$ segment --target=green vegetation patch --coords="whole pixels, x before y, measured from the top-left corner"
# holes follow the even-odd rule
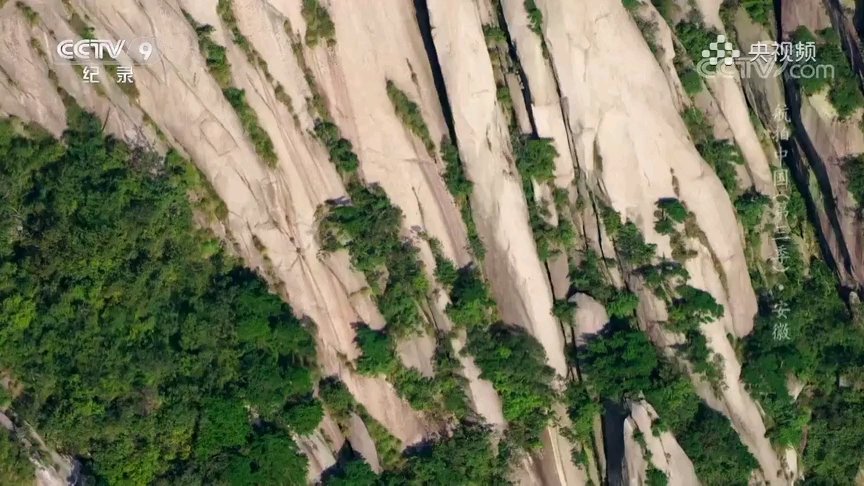
[[[765,210],[770,206],[771,202],[769,197],[751,190],[743,194],[739,197],[735,199],[734,204],[739,220],[744,228],[746,233],[755,237],[761,224]]]
[[[831,27],[818,32],[818,40],[805,26],[801,26],[790,35],[793,43],[804,43],[813,42],[817,44],[815,59],[798,62],[803,75],[808,72],[809,76],[799,76],[797,80],[802,91],[808,96],[827,88],[829,100],[841,119],[846,118],[864,105],[864,98],[859,87],[860,80],[853,70],[849,61],[842,49],[838,33]],[[828,65],[832,70],[824,69]]]
[[[386,85],[387,93],[396,113],[403,125],[422,141],[428,153],[434,156],[435,150],[435,145],[431,138],[428,127],[422,116],[422,113],[418,104],[411,100],[405,92],[398,88],[392,80],[387,80]]]
[[[535,241],[538,256],[541,260],[545,260],[571,246],[575,239],[575,230],[570,222],[563,218],[559,218],[559,223],[556,227],[546,221],[551,216],[546,206],[542,206],[537,203],[531,202],[528,207],[529,211],[529,222]],[[526,193],[529,195],[529,201],[533,201],[533,189]]]
[[[204,214],[211,220],[218,220],[223,221],[228,215],[227,207],[206,178],[193,163],[175,151],[171,151],[166,154],[166,166],[172,167],[174,176],[178,178],[180,185],[186,188],[187,192],[191,195],[190,200],[191,207],[195,210]]]
[[[320,223],[319,231],[324,251],[335,251],[343,248],[348,250],[354,267],[365,275],[370,286],[376,294],[376,303],[387,323],[388,332],[397,338],[419,331],[425,322],[418,305],[426,296],[430,286],[417,250],[410,242],[401,240],[400,232],[403,215],[401,209],[392,205],[381,187],[367,187],[353,180],[347,187],[351,204],[329,203],[329,212]]]
[[[273,83],[273,78],[266,62],[261,54],[256,50],[252,44],[242,33],[239,28],[238,23],[233,11],[231,0],[218,0],[217,5],[217,12],[220,18],[232,34],[232,42],[240,48],[244,53],[249,63],[261,69],[263,72],[268,82]],[[277,98],[281,101],[287,97],[281,85],[277,85],[275,89]],[[280,96],[280,87],[282,92]]]
[[[472,411],[466,391],[469,383],[465,377],[462,366],[452,346],[449,336],[439,336],[434,358],[434,369],[435,375],[432,389],[436,401],[443,404],[444,410],[453,413],[456,418],[461,420],[469,415]]]
[[[483,327],[494,321],[497,315],[496,303],[492,298],[490,292],[479,271],[476,267],[463,267],[459,272],[450,292],[450,302],[445,311],[455,325],[468,329],[476,327]]]
[[[606,262],[592,249],[588,248],[583,252],[579,264],[570,263],[569,273],[570,277],[570,282],[572,290],[589,295],[599,302],[605,303],[612,299],[617,290],[613,285],[609,284],[603,269]]]
[[[335,375],[322,379],[319,383],[319,396],[328,412],[337,422],[343,431],[347,431],[348,422],[352,414],[356,414],[362,420],[375,444],[382,466],[386,468],[399,468],[405,463],[401,453],[402,443],[395,437],[381,424],[371,416],[362,404],[358,404],[346,387]],[[364,474],[363,468],[358,468],[353,474]]]
[[[671,25],[672,21],[672,16],[677,7],[674,0],[651,0],[651,3],[662,17]]]
[[[543,17],[542,13],[536,5],[534,0],[525,0],[523,4],[524,7],[528,16],[529,26],[532,31],[543,39]]]
[[[520,328],[499,322],[495,303],[478,270],[471,266],[462,268],[452,286],[449,304],[446,311],[454,325],[467,330],[468,342],[464,351],[470,354],[481,371],[481,378],[490,380],[501,398],[504,417],[509,421],[508,440],[519,449],[532,449],[538,447],[540,434],[553,418],[551,408],[556,396],[551,384],[555,373],[546,363],[545,350],[535,338]]]
[[[593,440],[594,426],[594,418],[603,413],[603,407],[598,401],[594,399],[584,383],[571,382],[567,388],[564,395],[564,401],[567,407],[567,414],[571,421],[570,432],[575,442],[580,442],[583,444],[589,444]],[[573,463],[585,463],[580,460]]]
[[[31,26],[39,25],[40,18],[39,14],[28,5],[21,1],[17,1],[15,5],[19,10]]]
[[[651,464],[648,467],[646,471],[646,486],[668,486],[668,477],[666,473],[658,469]]]
[[[671,331],[684,334],[686,340],[678,349],[686,359],[691,361],[697,373],[704,374],[717,391],[723,386],[721,368],[699,329],[701,324],[712,322],[723,315],[723,309],[710,294],[686,284],[689,276],[680,263],[665,261],[654,263],[656,255],[656,245],[646,243],[643,236],[633,222],[622,223],[620,215],[610,207],[601,203],[600,208],[601,218],[621,260],[634,268],[635,272],[643,276],[645,283],[658,297],[666,302],[670,317],[665,326]],[[685,247],[684,236],[673,227],[678,221],[688,222],[692,215],[678,199],[668,198],[658,200],[656,213],[658,232],[672,235],[673,259],[676,255],[676,244]],[[609,289],[603,292],[610,317],[626,318],[630,316],[639,302],[634,295]],[[584,284],[594,284],[602,290],[604,284],[596,271],[588,267]]]
[[[545,363],[545,353],[541,344],[532,336],[520,328],[497,323],[485,329],[470,328],[468,334],[469,339],[466,349],[481,370],[481,378],[490,380],[501,398],[503,416],[508,422],[507,437],[515,444],[525,449],[535,449],[541,446],[540,433],[550,422],[553,415],[552,406],[556,398],[551,383],[555,374],[554,370]]]
[[[329,46],[335,45],[335,26],[326,8],[320,4],[319,0],[303,0],[303,3],[301,12],[306,23],[306,32],[305,41],[308,46],[313,48],[323,41]]]
[[[599,338],[590,340],[580,355],[580,363],[590,379],[590,386],[598,395],[617,401],[624,401],[628,399],[639,399],[640,392],[652,388],[651,377],[658,365],[658,358],[655,350],[645,333],[635,330],[620,330]]]
[[[843,161],[842,168],[847,180],[847,190],[855,198],[859,208],[864,207],[864,156],[860,156],[851,157]]]
[[[669,307],[667,326],[671,331],[685,333],[698,329],[701,324],[710,323],[723,316],[724,310],[709,293],[686,284],[679,286],[676,290],[678,297],[674,299]]]
[[[600,267],[606,264],[594,250],[588,248],[583,252],[580,263],[576,264],[571,263],[569,268],[570,288],[568,294],[583,293],[590,296],[605,306],[607,314],[611,317],[626,318],[633,314],[638,304],[638,298],[632,291],[616,288],[608,282],[606,275]],[[613,259],[610,263],[614,263]]]
[[[696,373],[704,375],[716,390],[721,389],[723,380],[720,356],[713,353],[707,345],[707,341],[700,330],[700,326],[714,321],[722,317],[725,311],[709,293],[686,284],[681,284],[664,288],[662,292],[654,292],[667,302],[668,319],[664,326],[671,331],[683,334],[686,341],[676,347],[693,366]],[[660,233],[670,235],[673,259],[682,264],[688,258],[697,254],[687,248],[685,236],[676,229],[675,224],[695,225],[691,214],[681,202],[674,198],[664,198],[657,201],[655,229]]]
[[[693,69],[686,68],[679,71],[678,75],[685,93],[690,96],[693,96],[701,92],[704,88],[701,76]]]
[[[34,464],[30,462],[28,453],[15,435],[4,428],[0,428],[0,475],[3,479],[3,484],[11,486],[30,486],[34,484],[35,472]]]
[[[364,324],[356,325],[356,336],[355,341],[362,352],[356,363],[356,368],[359,373],[366,375],[384,375],[392,383],[398,394],[409,402],[414,409],[441,413],[442,409],[453,414],[458,418],[465,416],[469,410],[467,398],[464,392],[465,380],[461,373],[461,366],[452,349],[446,336],[441,336],[435,355],[435,377],[426,377],[414,368],[405,367],[401,362],[396,352],[396,344],[385,330],[381,331],[372,330]]]
[[[252,141],[258,155],[271,167],[275,167],[278,161],[277,157],[275,153],[273,143],[269,135],[260,125],[257,115],[245,99],[245,90],[230,87],[223,90],[223,94],[235,110],[239,117],[244,130]]]
[[[709,164],[717,175],[727,192],[733,195],[738,191],[738,186],[735,165],[744,165],[744,160],[739,148],[735,143],[729,140],[717,140],[713,138],[697,144],[697,148],[705,161]]]
[[[231,68],[227,58],[225,47],[218,45],[211,39],[210,35],[214,29],[211,25],[199,24],[191,15],[184,11],[186,19],[194,29],[198,38],[199,48],[204,58],[208,70],[221,88],[225,88],[230,86],[230,80]]]
[[[617,252],[623,261],[635,267],[638,267],[650,264],[656,252],[656,245],[647,243],[642,234],[633,222],[629,221],[622,223],[619,214],[609,207],[604,207],[602,217],[609,237],[613,239],[615,248]]]
[[[548,182],[554,178],[555,162],[555,158],[559,155],[555,147],[551,138],[542,138],[529,136],[525,136],[520,139],[514,144],[516,164],[518,170],[524,179],[533,179],[539,182]]]
[[[361,351],[361,356],[357,358],[356,365],[357,371],[362,374],[369,375],[385,375],[389,373],[394,366],[398,365],[398,359],[395,355],[395,344],[386,333],[382,331],[374,330],[365,325],[360,325],[356,327],[356,334],[355,341]]]
[[[446,136],[441,140],[440,148],[441,158],[446,166],[443,176],[446,186],[455,199],[466,227],[469,246],[474,256],[478,261],[482,261],[485,255],[485,247],[477,231],[476,224],[471,213],[470,198],[473,188],[473,184],[467,177],[456,146]]]
[[[549,202],[542,200],[536,200],[532,181],[542,184],[549,184],[554,178],[555,158],[559,155],[551,138],[541,138],[528,135],[517,138],[513,142],[516,167],[522,178],[523,191],[528,205],[529,217],[529,223],[534,237],[539,258],[544,261],[555,253],[571,246],[575,239],[576,235],[575,229],[570,221],[563,217],[559,217],[557,226],[546,222],[551,216],[548,207]],[[566,209],[566,193],[563,198],[560,194],[556,199],[560,212]]]
[[[719,33],[716,29],[708,27],[700,20],[686,20],[678,23],[675,27],[676,36],[688,55],[693,62],[697,62],[702,59],[702,52],[706,50],[710,50],[710,44],[716,41]]]
[[[355,173],[359,167],[359,160],[350,141],[342,137],[338,126],[329,121],[319,120],[314,127],[314,133],[322,142],[328,150],[329,155],[329,159],[336,167],[339,172],[343,174],[351,174]]]
[[[446,337],[441,337],[435,357],[436,373],[434,377],[424,377],[417,370],[403,366],[396,353],[396,339],[421,331],[426,322],[418,304],[426,299],[430,286],[417,248],[399,236],[403,212],[391,203],[380,187],[366,187],[353,180],[347,187],[351,200],[350,204],[339,204],[332,202],[319,228],[324,251],[333,251],[343,248],[348,249],[353,267],[364,273],[375,294],[375,301],[387,324],[383,331],[375,331],[362,324],[356,327],[356,341],[362,352],[356,363],[358,372],[362,374],[386,376],[399,394],[418,410],[443,409],[460,417],[467,413],[467,400],[462,389],[463,382],[458,361],[454,359]],[[429,239],[438,264],[436,275],[444,276],[442,284],[453,285],[456,278],[456,268],[444,258],[437,240]]]
[[[309,431],[309,417],[295,423],[285,408],[311,398],[315,347],[311,333],[261,279],[213,245],[212,236],[195,228],[187,191],[201,188],[186,186],[188,168],[178,156],[164,158],[130,146],[102,133],[100,119],[73,106],[67,114],[69,125],[60,142],[45,135],[23,136],[11,122],[0,122],[0,185],[5,196],[0,202],[0,225],[7,229],[0,240],[0,365],[25,386],[11,406],[60,450],[84,455],[89,473],[107,484],[193,483],[272,484],[304,482],[306,462],[290,438],[289,430]],[[249,409],[260,417],[253,425]]]
[[[441,484],[490,485],[509,484],[504,453],[495,454],[491,442],[491,433],[487,427],[475,424],[463,423],[452,434],[434,442],[427,443],[407,451],[404,455],[405,461],[396,467],[385,469],[380,476],[374,473],[360,456],[353,454],[342,457],[332,471],[326,471],[322,477],[322,485],[327,486],[352,486]]]
[[[602,397],[619,401],[644,396],[654,407],[660,417],[656,426],[662,430],[671,430],[694,465],[698,477],[703,484],[723,484],[746,485],[751,472],[759,465],[740,440],[727,419],[701,402],[685,375],[659,355],[644,333],[631,327],[625,322],[613,321],[609,330],[588,343],[585,352],[580,355],[580,362],[588,377],[591,390]]]
[[[400,469],[385,471],[382,475],[379,484],[398,485],[448,485],[463,484],[468,485],[507,484],[507,454],[503,451],[496,454],[491,442],[491,431],[482,425],[473,425],[465,423],[459,426],[452,435],[430,444],[419,447],[408,454],[406,466]]]
[[[773,23],[774,14],[773,1],[771,0],[740,0],[740,6],[744,8],[744,9],[753,21],[770,29]]]
[[[351,450],[349,455],[340,451],[338,462],[334,466],[329,469],[324,471],[321,476],[321,484],[324,486],[371,486],[376,485],[379,479],[377,474],[373,471],[367,462],[358,454]],[[346,444],[343,449],[350,448],[350,444]]]
[[[739,192],[736,171],[736,166],[745,164],[742,153],[736,143],[731,140],[719,140],[714,138],[712,130],[701,111],[692,105],[682,113],[682,118],[686,125],[696,148],[702,157],[711,167],[717,175],[727,192],[734,199]]]
[[[686,207],[677,198],[662,198],[655,203],[657,208],[655,211],[655,223],[654,228],[658,233],[667,235],[675,232],[675,224],[683,223],[691,215]]]
[[[212,26],[199,24],[184,10],[185,17],[195,30],[198,38],[200,52],[204,57],[208,70],[222,90],[224,96],[236,112],[246,133],[250,138],[257,153],[268,166],[276,167],[278,160],[272,140],[267,132],[261,126],[256,113],[248,104],[245,99],[245,91],[231,86],[231,68],[227,58],[225,47],[216,44],[211,38]],[[230,3],[221,1],[220,8],[224,10],[226,5],[230,13]]]
[[[760,306],[753,333],[745,339],[742,379],[766,412],[767,436],[778,446],[796,446],[801,444],[806,430],[806,444],[801,457],[802,469],[813,484],[846,484],[860,469],[861,451],[864,444],[864,399],[861,362],[864,357],[864,336],[846,305],[838,294],[836,275],[820,259],[803,262],[796,244],[790,242],[782,247],[789,257],[784,264],[785,268],[771,288],[759,288]],[[789,394],[786,385],[790,373],[803,383],[806,391],[795,400]],[[849,384],[845,387],[838,382],[838,377]]]
[[[483,29],[484,37],[488,45],[494,45],[500,43],[504,43],[508,40],[505,31],[501,27],[491,24],[484,24]]]

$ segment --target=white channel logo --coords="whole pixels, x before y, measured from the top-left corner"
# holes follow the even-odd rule
[[[64,40],[57,44],[55,63],[60,64],[71,64],[75,65],[88,64],[95,62],[110,65],[124,64],[122,57],[125,54],[133,64],[151,64],[158,60],[158,47],[155,38],[141,37],[129,41],[121,40],[88,39],[78,40]]]

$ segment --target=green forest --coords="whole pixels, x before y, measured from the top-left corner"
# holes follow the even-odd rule
[[[162,157],[103,134],[98,118],[73,106],[68,111],[69,126],[60,141],[11,119],[0,121],[0,227],[5,228],[0,243],[0,364],[17,384],[11,407],[62,452],[78,454],[96,484],[144,485],[149,484],[300,484],[305,482],[306,459],[298,452],[289,432],[306,433],[318,425],[323,409],[312,395],[316,349],[309,329],[258,277],[221,249],[219,243],[192,224],[193,209],[187,197],[194,169],[176,152]],[[16,456],[6,452],[0,468],[16,467],[5,458]]]
[[[103,134],[99,119],[73,104],[68,109],[69,126],[60,140],[14,119],[0,120],[0,205],[0,226],[8,228],[0,242],[0,364],[13,380],[15,394],[5,397],[19,419],[32,425],[53,448],[81,459],[90,485],[305,485],[307,462],[290,435],[311,433],[318,425],[326,408],[336,418],[353,411],[362,415],[370,428],[386,439],[387,434],[333,377],[319,381],[320,400],[313,395],[317,377],[312,324],[297,318],[267,284],[227,252],[213,236],[193,223],[194,212],[223,211],[194,167],[175,151],[163,157]],[[479,329],[475,349],[485,373],[503,372],[499,349],[510,349],[532,366],[492,379],[513,394],[507,410],[520,425],[498,453],[492,443],[492,433],[483,425],[468,421],[440,441],[415,445],[402,455],[396,447],[391,467],[378,476],[348,448],[321,480],[328,484],[507,484],[508,444],[529,447],[548,419],[549,388],[533,399],[522,379],[549,380],[551,371],[542,365],[543,352],[535,341],[515,337],[513,329],[492,327],[486,332],[502,334],[502,346],[483,346]],[[466,326],[488,325],[494,304],[475,270],[453,271],[447,280],[455,295],[453,315]],[[0,448],[0,471],[8,481],[31,478],[33,471],[24,451],[10,435]],[[437,378],[432,384],[415,383],[416,392],[439,393],[447,408],[456,411],[467,409],[456,383]],[[358,342],[366,354],[357,364],[361,371],[380,371],[378,362],[392,363],[392,351],[385,347],[379,359],[370,348],[377,336],[359,329]],[[452,351],[443,350],[436,368],[444,377],[454,373]],[[358,185],[354,188],[355,204],[386,204]],[[402,368],[394,377],[402,394],[410,377]],[[413,252],[406,252],[408,273],[417,276]],[[378,304],[411,297],[390,298],[386,289]],[[413,315],[403,305],[396,321]],[[400,252],[381,256],[397,264]],[[387,285],[391,292],[415,286]],[[189,192],[204,194],[191,204]],[[351,221],[347,207],[340,224]],[[516,405],[540,415],[523,414]],[[530,377],[538,369],[543,377]]]
[[[565,216],[553,227],[539,204],[529,206],[528,216],[541,260],[563,253],[569,260],[570,295],[581,292],[604,304],[611,322],[583,346],[565,349],[574,374],[560,391],[542,345],[519,325],[503,321],[481,266],[485,250],[470,213],[472,187],[455,144],[445,137],[440,145],[444,179],[464,217],[470,249],[477,261],[460,268],[444,257],[438,242],[424,234],[437,264],[431,279],[414,243],[404,238],[404,215],[379,186],[361,181],[358,154],[332,121],[317,119],[312,132],[322,143],[345,184],[348,198],[323,206],[318,235],[324,252],[347,251],[353,268],[366,276],[369,295],[388,324],[380,331],[355,322],[358,358],[348,365],[360,376],[385,378],[406,402],[442,427],[439,436],[419,444],[403,444],[369,414],[336,376],[319,376],[313,322],[299,316],[214,235],[194,222],[228,212],[198,170],[176,150],[163,155],[104,134],[100,119],[71,102],[67,108],[68,127],[60,139],[14,118],[0,120],[0,369],[8,385],[0,388],[0,404],[20,426],[28,423],[57,451],[80,459],[88,485],[306,485],[308,462],[293,437],[315,431],[326,412],[343,432],[353,414],[360,418],[374,441],[383,471],[377,474],[347,441],[320,480],[324,486],[510,485],[513,464],[542,449],[543,430],[560,424],[553,407],[563,404],[573,425],[561,432],[574,439],[573,462],[587,466],[595,418],[611,403],[626,409],[633,401],[646,400],[658,412],[651,433],[672,432],[705,486],[747,485],[758,464],[727,418],[701,400],[688,374],[700,375],[717,393],[724,385],[717,360],[700,328],[729,312],[708,293],[691,285],[683,263],[694,256],[685,239],[701,237],[688,206],[674,197],[656,200],[654,230],[670,238],[673,259],[661,258],[635,224],[598,199],[592,201],[618,260],[578,247],[575,227]],[[795,192],[787,204],[794,238],[780,245],[789,257],[782,273],[751,267],[751,278],[760,303],[753,332],[740,340],[730,337],[742,364],[741,380],[762,409],[769,439],[776,448],[796,447],[805,485],[849,485],[860,469],[864,437],[864,313],[844,300],[833,269],[803,246],[813,237],[802,196]],[[732,142],[714,139],[700,111],[684,112],[697,148],[728,191],[748,239],[759,238],[769,198],[754,192],[738,193],[735,169],[744,160]],[[666,305],[669,319],[655,324],[684,338],[672,349],[690,368],[653,344],[636,317],[637,289],[615,288],[606,271],[607,264],[639,280]],[[465,335],[461,355],[469,357],[498,393],[507,433],[496,434],[472,409],[463,371],[451,339]],[[533,182],[553,180],[556,151],[551,139],[528,136],[514,140],[515,161],[528,202],[534,200]],[[19,437],[0,428],[0,484],[30,484],[35,470]],[[436,148],[416,102],[392,82],[385,87],[397,115],[432,155]],[[436,337],[432,378],[402,364],[396,349],[398,341],[426,332]],[[303,12],[318,19],[305,42],[333,44],[333,25],[322,6],[307,0]],[[436,292],[446,291],[452,332],[435,332],[426,310]],[[226,76],[225,49],[212,43],[208,26],[197,26],[213,77]],[[225,97],[237,111],[253,141],[259,128],[241,90],[224,86]],[[857,202],[864,200],[864,161],[853,157],[842,164]],[[698,25],[683,23],[681,36],[687,50],[696,50],[708,35]],[[549,311],[565,326],[574,321],[575,304],[560,298]],[[822,34],[820,56],[836,59],[835,40]],[[570,203],[567,192],[553,194],[555,210],[564,215]],[[666,474],[650,465],[646,484],[667,484]],[[803,388],[795,399],[788,393],[790,376]],[[849,86],[829,84],[836,103]],[[536,7],[530,7],[532,30],[543,21]],[[789,339],[776,338],[777,324],[788,326]],[[850,110],[861,105],[857,98],[839,102]]]

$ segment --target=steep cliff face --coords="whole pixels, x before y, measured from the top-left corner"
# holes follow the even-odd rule
[[[328,260],[320,258],[316,234],[316,209],[328,199],[344,197],[344,188],[323,147],[292,121],[291,109],[275,99],[274,88],[231,41],[216,12],[216,1],[207,3],[169,4],[158,2],[112,7],[106,12],[93,1],[74,5],[73,11],[86,18],[100,35],[131,39],[146,32],[160,39],[160,63],[134,71],[138,95],[133,101],[103,72],[101,88],[83,82],[71,66],[51,65],[41,57],[31,38],[48,50],[61,39],[76,37],[67,20],[71,14],[60,1],[32,5],[40,14],[40,24],[31,26],[10,3],[3,10],[4,37],[22,48],[4,50],[2,66],[15,82],[5,85],[2,106],[7,113],[33,120],[59,135],[65,125],[63,104],[47,73],[53,69],[61,85],[82,105],[103,117],[109,129],[121,134],[134,133],[135,126],[148,131],[145,114],[173,146],[186,152],[197,163],[229,210],[223,222],[235,245],[251,266],[268,267],[296,311],[317,324],[320,364],[325,374],[338,374],[361,404],[405,444],[418,442],[431,431],[429,424],[407,405],[383,379],[357,376],[344,363],[357,355],[351,322],[382,322],[371,300],[358,291],[366,285],[362,276],[350,270],[345,255]],[[227,55],[233,69],[232,81],[247,92],[246,98],[272,139],[279,166],[269,170],[259,159],[237,116],[208,72],[183,9],[199,22],[215,26],[214,38],[228,49]],[[273,55],[267,59],[268,65],[289,67],[272,71],[273,79],[284,86],[296,86],[291,73],[302,73],[286,32],[272,28]],[[261,9],[263,23],[281,26],[282,20],[269,9]],[[308,128],[312,121],[307,112],[303,118]],[[297,105],[302,106],[303,97],[297,96]]]
[[[793,484],[803,443],[778,442],[779,402],[794,407],[799,395],[774,397],[741,377],[764,333],[767,262],[780,253],[762,211],[776,195],[775,173],[783,162],[770,142],[770,116],[784,105],[782,81],[733,76],[693,77],[694,43],[724,31],[743,47],[772,37],[771,28],[755,20],[751,11],[714,0],[691,2],[512,0],[464,2],[382,0],[366,6],[331,0],[147,0],[110,5],[92,0],[0,0],[0,114],[35,123],[57,138],[67,126],[66,108],[74,103],[97,115],[109,134],[164,154],[170,148],[188,157],[225,208],[211,219],[197,215],[246,266],[253,268],[313,331],[317,357],[313,400],[322,400],[323,419],[310,433],[283,428],[306,458],[309,484],[363,472],[404,477],[409,484],[492,484],[505,475],[518,484],[584,485],[627,480],[628,484],[721,485],[723,460],[710,458],[712,447],[734,446],[742,460],[729,483]],[[814,214],[845,285],[864,282],[862,233],[842,162],[864,151],[859,110],[840,120],[822,92],[800,97],[796,123],[824,200]],[[58,41],[85,36],[110,39],[157,38],[158,62],[134,67],[134,86],[116,84],[106,67],[95,84],[82,83],[80,68],[53,62]],[[814,2],[781,3],[784,36],[804,24],[814,32],[839,21]],[[466,441],[473,453],[492,448],[482,464],[464,463],[449,439]],[[244,403],[255,423],[283,424]],[[480,429],[489,443],[468,440]],[[688,306],[707,306],[688,316]]]
[[[698,255],[685,265],[696,286],[708,290],[727,310],[727,315],[702,329],[714,351],[723,356],[725,382],[728,386],[719,401],[706,388],[701,395],[711,404],[728,415],[770,479],[781,469],[780,463],[764,435],[765,431],[758,409],[739,381],[740,367],[726,333],[744,335],[751,329],[757,303],[748,276],[737,220],[729,199],[720,182],[693,147],[665,82],[662,72],[646,47],[635,24],[628,22],[627,11],[616,2],[568,5],[538,2],[544,12],[550,52],[562,85],[562,96],[566,97],[571,131],[579,160],[585,163],[583,170],[609,198],[611,205],[636,223],[649,242],[657,244],[660,254],[672,254],[668,240],[654,231],[654,202],[662,198],[678,197],[693,212],[697,223],[707,237],[708,246],[698,246]],[[736,98],[728,103],[741,108],[743,99],[738,88]],[[621,52],[629,53],[626,62],[620,61]],[[764,156],[757,144],[761,164],[765,166]],[[729,91],[723,86],[717,86],[715,91]],[[602,159],[602,165],[590,162]],[[567,19],[579,26],[574,28]]]
[[[792,123],[807,160],[801,169],[813,188],[811,196],[820,222],[820,232],[835,262],[844,285],[851,288],[860,288],[864,279],[863,230],[858,216],[860,203],[856,202],[849,189],[849,175],[843,169],[844,161],[864,153],[864,137],[861,130],[861,104],[852,91],[838,96],[833,88],[824,86],[817,90],[807,89],[791,97]],[[820,66],[832,65],[832,84],[836,81],[857,89],[861,81],[861,65],[860,42],[851,20],[851,13],[837,2],[806,1],[802,2],[784,2],[780,12],[781,38],[790,39],[802,29],[818,34],[820,45],[829,44],[847,57],[841,64],[834,63],[819,54],[817,61]],[[798,86],[808,80],[795,80]],[[838,99],[845,107],[838,109]]]

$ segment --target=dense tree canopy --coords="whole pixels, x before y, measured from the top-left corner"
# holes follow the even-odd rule
[[[593,339],[579,355],[585,371],[589,387],[601,397],[614,400],[639,400],[644,396],[661,417],[655,425],[662,430],[671,430],[694,465],[698,477],[705,485],[745,485],[752,470],[759,465],[740,440],[727,419],[703,403],[686,376],[667,357],[661,357],[643,332],[629,327],[620,322],[614,322],[608,332]]]
[[[33,464],[29,461],[27,453],[12,433],[3,428],[0,428],[0,478],[2,478],[4,485],[13,486],[28,486],[33,484],[33,479],[35,471]]]
[[[305,461],[284,429],[300,416],[299,430],[309,431],[309,414],[290,410],[294,403],[310,407],[315,346],[309,332],[262,280],[230,258],[202,231],[193,227],[187,191],[197,189],[185,185],[188,164],[173,152],[165,159],[102,134],[99,119],[74,107],[69,109],[69,126],[61,142],[9,120],[0,122],[0,294],[0,364],[24,387],[11,406],[62,451],[80,455],[93,474],[106,484],[293,484],[304,479]],[[251,412],[263,419],[253,427]]]
[[[506,453],[495,454],[490,440],[490,432],[486,427],[475,424],[463,423],[448,437],[410,449],[405,454],[405,461],[402,467],[386,470],[380,475],[376,475],[362,458],[355,454],[346,454],[343,460],[322,476],[324,486],[405,486],[450,485],[481,486],[511,484],[507,479]]]

